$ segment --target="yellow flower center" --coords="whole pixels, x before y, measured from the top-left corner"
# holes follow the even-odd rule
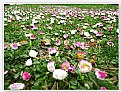
[[[90,62],[93,63],[95,62],[94,59],[90,59]]]
[[[67,66],[65,65],[62,67],[65,69],[67,69]]]
[[[78,54],[77,55],[78,60],[79,59],[83,59],[84,57],[84,55],[80,53]]]
[[[65,43],[67,46],[69,43],[67,39]]]
[[[88,70],[90,70],[90,66],[86,64],[85,64],[80,67],[82,68],[88,68]]]

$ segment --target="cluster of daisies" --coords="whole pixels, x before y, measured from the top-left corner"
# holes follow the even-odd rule
[[[115,23],[117,20],[118,15],[119,17],[119,13],[116,9],[115,11],[111,10],[106,11],[106,10],[101,11],[87,10],[85,9],[81,10],[80,8],[62,7],[58,7],[44,6],[37,9],[38,8],[32,8],[26,9],[21,7],[21,10],[19,7],[15,6],[14,7],[9,7],[9,12],[6,8],[4,13],[5,17],[4,19],[5,23],[4,26],[6,27],[9,23],[16,20],[20,22],[25,22],[31,19],[31,23],[30,25],[26,25],[22,24],[21,25],[22,30],[30,30],[30,29],[35,32],[39,32],[39,34],[33,34],[33,33],[29,31],[29,32],[26,31],[24,36],[25,36],[27,40],[19,41],[21,42],[9,43],[5,42],[4,47],[6,51],[8,47],[12,47],[10,48],[14,50],[20,49],[18,48],[22,46],[29,43],[27,42],[33,40],[38,40],[39,36],[38,35],[44,36],[48,32],[44,32],[46,31],[40,29],[40,26],[38,26],[40,20],[44,21],[42,22],[47,22],[46,26],[47,30],[53,31],[54,34],[56,38],[57,37],[61,35],[59,33],[62,33],[62,37],[63,41],[62,41],[58,38],[59,39],[54,39],[55,42],[53,47],[49,47],[52,45],[51,40],[47,38],[41,40],[44,44],[44,46],[49,46],[48,49],[49,59],[48,63],[47,64],[47,68],[49,72],[52,72],[53,78],[59,80],[63,80],[68,77],[69,72],[71,73],[75,73],[75,69],[76,70],[80,71],[80,73],[86,73],[91,72],[93,67],[93,63],[96,61],[93,59],[88,60],[86,57],[88,53],[84,51],[87,50],[92,47],[87,42],[81,41],[77,41],[70,44],[69,40],[68,40],[70,36],[74,36],[74,35],[78,34],[86,39],[89,39],[90,43],[94,43],[95,42],[97,38],[106,37],[106,35],[104,35],[102,31],[95,29],[97,28],[101,28],[106,31],[110,31],[109,32],[113,30],[113,25],[109,25],[108,27],[105,27],[103,23],[104,21],[108,24]],[[77,66],[75,66],[68,61],[62,62],[59,69],[56,68],[56,61],[49,60],[53,57],[54,56],[59,56],[57,55],[61,53],[60,52],[57,47],[61,45],[65,45],[65,49],[67,45],[71,50],[80,49],[76,52],[75,53],[77,61],[78,59]],[[53,29],[53,24],[57,23],[57,25],[66,25],[66,23],[68,23],[73,24],[73,23],[72,19],[76,18],[80,21],[82,21],[86,18],[86,14],[87,15],[94,18],[95,20],[99,18],[99,15],[101,20],[100,22],[95,24],[83,23],[82,22],[83,26],[79,24],[76,24],[77,28],[70,30],[67,32],[63,30],[59,30],[59,32],[54,32]],[[26,66],[31,66],[33,62],[33,59],[39,57],[39,51],[38,51],[31,49],[28,54],[30,57],[25,63]],[[103,71],[100,69],[95,69],[95,74],[98,79],[103,80],[107,77],[107,72]],[[26,84],[22,83],[14,83],[9,86],[9,89],[14,90],[24,89]],[[21,76],[25,81],[29,81],[31,77],[31,73],[25,71],[21,71]],[[112,46],[116,45],[111,41],[107,42],[107,45]],[[51,14],[50,18],[46,18],[47,14]],[[92,29],[88,31],[86,31],[90,25]],[[102,90],[106,90],[105,86],[100,88]],[[119,29],[117,27],[116,32],[119,33]],[[5,70],[5,74],[10,71]]]

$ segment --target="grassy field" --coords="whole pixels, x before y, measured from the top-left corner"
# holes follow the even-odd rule
[[[4,80],[4,86],[5,90],[8,90],[10,85],[14,83],[24,83],[25,85],[24,90],[83,90],[100,90],[102,86],[109,90],[118,90],[118,63],[119,65],[118,56],[118,31],[119,29],[118,24],[119,20],[118,16],[118,5],[96,4],[64,4],[60,5],[60,4],[55,5],[51,4],[47,5],[43,4],[44,5],[36,4],[24,5],[6,5],[4,8],[4,67],[5,71]],[[47,66],[50,61],[54,61],[54,65],[55,69],[62,69],[63,63],[67,62],[75,68],[73,68],[74,72],[72,73],[68,68],[67,71],[68,75],[64,80],[60,80],[53,78],[53,72],[50,72]],[[79,67],[79,63],[82,59],[91,63],[92,69],[88,72],[85,73],[80,71],[83,69]],[[99,79],[95,73],[98,68],[100,71],[104,71],[108,75],[103,79]],[[30,79],[26,81],[21,74],[22,71],[27,72],[31,75]],[[56,48],[56,55],[51,55],[48,49],[54,47],[52,48]],[[31,57],[30,52],[30,50],[34,50],[38,53],[36,57]],[[85,52],[86,56],[82,55],[81,60],[78,56],[77,52]],[[29,66],[26,65],[26,61],[31,58],[32,64]],[[78,46],[82,42],[86,43],[84,45]],[[60,45],[56,45],[57,41],[60,41]],[[65,33],[69,36],[64,37]],[[49,41],[50,45],[46,45]],[[67,68],[67,65],[64,66]],[[29,34],[29,36],[26,35]]]
[[[50,5],[53,6],[64,6],[73,7],[77,7],[83,9],[92,9],[90,8],[96,9],[100,9],[98,8],[105,9],[118,9],[119,8],[118,4],[20,4],[16,6],[24,6],[22,7],[26,6],[24,7],[30,7],[28,6],[36,8],[40,6]],[[11,4],[11,8],[13,6],[13,7],[17,5],[12,5]],[[6,5],[5,4],[5,6],[6,6]],[[9,6],[8,5],[8,7],[9,7]]]

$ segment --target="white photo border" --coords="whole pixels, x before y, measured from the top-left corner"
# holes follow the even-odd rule
[[[36,0],[31,1],[29,0],[4,0],[0,2],[0,10],[1,8],[0,13],[1,11],[0,15],[1,19],[0,20],[0,26],[1,24],[0,31],[0,52],[1,50],[0,55],[0,66],[1,64],[0,69],[0,92],[43,92],[47,92],[47,90],[22,90],[16,91],[6,90],[4,91],[4,20],[3,22],[4,16],[4,4],[119,4],[119,29],[121,30],[121,5],[120,0],[107,0],[109,1],[103,0],[82,0],[84,1],[78,0],[57,0],[59,1],[55,0],[46,0],[42,1]],[[121,33],[119,33],[119,90],[105,90],[105,92],[117,92],[121,91],[121,79],[120,81],[121,75],[121,61],[120,63],[121,55]],[[75,92],[95,92],[93,91],[98,92],[102,92],[102,90],[72,90]],[[48,90],[48,92],[71,92],[71,90]]]

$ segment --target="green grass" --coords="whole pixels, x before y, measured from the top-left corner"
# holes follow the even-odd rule
[[[88,53],[86,57],[88,58],[88,60],[92,58],[92,56],[96,55],[95,61],[95,65],[94,63],[93,68],[97,68],[107,72],[108,76],[105,80],[101,80],[97,79],[93,71],[90,72],[85,74],[81,73],[77,70],[75,74],[69,73],[68,77],[63,81],[57,81],[52,77],[52,73],[48,73],[47,67],[47,63],[46,59],[49,59],[47,58],[40,58],[39,54],[37,58],[33,59],[32,58],[33,62],[32,66],[28,67],[25,66],[25,61],[30,58],[28,54],[31,48],[38,52],[41,50],[46,51],[46,50],[42,48],[46,47],[41,42],[41,40],[45,39],[49,39],[51,41],[51,45],[47,48],[55,46],[55,40],[52,39],[58,39],[61,41],[62,45],[58,46],[55,47],[57,47],[59,51],[63,53],[64,54],[59,54],[59,56],[58,57],[54,56],[50,59],[56,62],[56,68],[60,68],[61,63],[67,61],[74,65],[75,66],[77,65],[76,58],[76,52],[82,49],[76,48],[74,49],[76,50],[72,50],[64,48],[63,40],[64,42],[63,34],[68,33],[72,30],[77,30],[75,29],[80,28],[86,32],[90,32],[91,29],[93,29],[92,26],[88,26],[87,29],[83,29],[84,23],[88,23],[92,25],[94,25],[97,23],[101,22],[100,16],[96,16],[99,18],[95,19],[93,18],[95,17],[91,17],[84,13],[85,17],[84,20],[81,21],[77,18],[70,17],[70,19],[73,23],[72,24],[68,22],[64,25],[64,24],[57,25],[58,20],[54,21],[56,23],[49,25],[54,29],[52,30],[47,29],[46,24],[50,22],[46,20],[52,16],[50,14],[44,15],[47,16],[43,19],[40,18],[38,21],[39,21],[38,27],[38,31],[34,31],[30,29],[23,30],[20,26],[22,23],[26,26],[31,24],[31,22],[32,18],[26,21],[18,21],[16,20],[9,23],[8,24],[4,29],[4,42],[8,44],[10,44],[16,42],[16,43],[27,39],[24,34],[24,33],[28,33],[37,34],[38,36],[36,40],[32,41],[28,38],[28,44],[20,46],[18,50],[12,50],[10,46],[5,50],[4,51],[4,68],[10,72],[4,76],[4,82],[5,90],[7,90],[9,85],[16,82],[22,82],[26,84],[25,90],[44,90],[48,87],[49,91],[53,87],[54,83],[58,82],[58,89],[61,90],[84,90],[86,89],[84,85],[86,83],[90,86],[90,90],[99,90],[101,86],[105,86],[107,89],[112,90],[118,90],[118,66],[119,62],[118,57],[118,36],[116,32],[116,30],[118,27],[118,18],[116,18],[116,22],[112,23],[113,29],[110,33],[108,30],[104,30],[101,28],[93,28],[95,29],[102,32],[107,37],[102,37],[99,39],[92,33],[90,33],[96,41],[96,45],[92,46],[87,50],[81,50]],[[8,9],[8,11],[12,12],[15,7],[16,6],[18,6],[18,9],[23,9],[23,13],[27,11],[31,8],[35,10],[36,12],[35,16],[36,15],[40,14],[40,10],[38,9],[42,9],[45,5],[48,5],[52,7],[63,6],[71,7],[71,8],[90,9],[94,11],[98,11],[99,9],[107,11],[110,9],[118,10],[118,5],[104,4],[55,4],[57,5],[51,4],[34,4],[36,5],[30,4],[25,4],[23,5],[18,5],[5,6],[5,9]],[[68,40],[72,46],[74,42],[86,42],[88,45],[90,42],[90,40],[83,37],[85,36],[79,36],[79,32],[78,32],[74,35],[69,35]],[[31,77],[30,81],[25,81],[22,79],[20,75],[21,71],[27,71],[31,73]],[[111,47],[107,45],[108,40],[114,42],[115,47]],[[105,21],[101,23],[103,23],[105,27],[111,26],[111,24]],[[40,35],[40,30],[44,31],[45,35]],[[56,36],[53,34],[58,32],[60,36]],[[64,30],[65,32],[66,33],[61,33],[60,30]],[[114,77],[117,77],[117,79],[110,80]],[[44,6],[42,7],[39,6]]]
[[[119,7],[119,5],[117,4],[84,4],[78,3],[80,4],[33,4],[35,5],[31,4],[21,4],[16,6],[22,6],[23,8],[23,6],[27,7],[25,6],[30,7],[38,8],[40,6],[50,5],[53,6],[64,6],[73,7],[77,7],[83,9],[107,9],[105,10],[110,9],[118,9]],[[9,5],[13,7],[17,5]],[[9,7],[8,5],[7,7]]]

